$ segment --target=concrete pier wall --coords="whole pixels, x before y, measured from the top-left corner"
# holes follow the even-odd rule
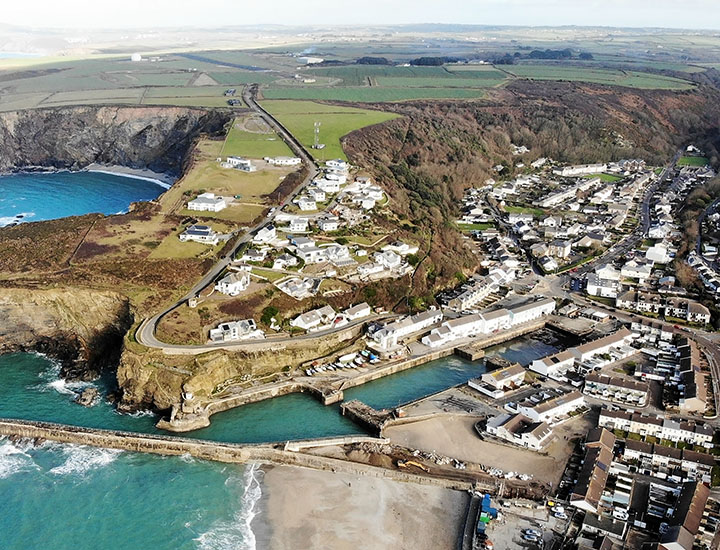
[[[136,452],[175,456],[186,454],[200,459],[231,463],[259,462],[280,465],[289,465],[333,472],[341,472],[357,475],[367,475],[458,490],[471,490],[473,483],[466,481],[422,476],[369,465],[282,449],[269,444],[257,445],[232,444],[170,436],[161,436],[129,432],[95,429],[43,422],[0,419],[0,435],[32,439],[49,440],[68,444],[85,445]],[[384,442],[380,438],[358,437],[321,439],[311,441],[313,447],[321,447],[325,445],[358,442]],[[301,447],[310,445],[310,440],[298,442]]]

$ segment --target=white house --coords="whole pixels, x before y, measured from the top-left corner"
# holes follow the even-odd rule
[[[326,177],[316,180],[313,182],[319,190],[321,190],[326,193],[338,193],[340,190],[340,184],[339,180],[334,179],[330,179]]]
[[[219,212],[228,206],[224,198],[217,196],[213,193],[203,193],[187,203],[188,210],[197,211],[204,211]]]
[[[558,380],[564,380],[566,372],[574,365],[576,357],[571,351],[566,350],[532,362],[529,368],[533,371],[550,378]]]
[[[274,241],[277,237],[276,229],[272,223],[261,228],[256,234],[253,238],[253,242],[258,244],[267,243]]]
[[[315,247],[316,243],[313,239],[306,237],[295,237],[291,239],[291,244],[293,244],[297,250],[304,248]]]
[[[245,320],[222,323],[215,329],[210,330],[210,339],[214,342],[218,343],[232,341],[251,339],[263,339],[265,336],[263,331],[258,329],[253,319],[247,319]]]
[[[544,422],[535,422],[529,418],[521,414],[503,414],[488,419],[486,426],[487,433],[516,445],[537,451],[542,449],[548,442],[552,434],[550,426]]]
[[[298,256],[307,264],[312,264],[319,263],[327,261],[327,257],[325,249],[314,246],[309,246],[307,247],[298,248],[297,251]]]
[[[302,314],[298,316],[290,322],[291,326],[305,330],[309,330],[330,324],[336,318],[336,312],[331,306],[326,305],[322,307]]]
[[[539,403],[530,400],[522,402],[518,404],[518,413],[524,415],[534,422],[545,422],[552,424],[553,419],[561,417],[584,406],[585,402],[584,396],[578,390],[573,390],[568,393],[553,397]]]
[[[353,321],[361,318],[369,316],[371,313],[371,307],[365,302],[363,302],[349,308],[343,312],[346,317],[349,321]]]
[[[515,325],[535,320],[543,316],[551,314],[555,310],[556,304],[555,300],[550,298],[545,298],[540,300],[512,308],[509,310],[510,318],[510,324]]]
[[[204,244],[217,245],[219,241],[219,235],[208,226],[195,224],[190,226],[182,233],[179,236],[180,241],[184,242],[189,241],[195,241]]]
[[[634,260],[630,260],[623,265],[621,271],[622,277],[630,279],[637,279],[639,284],[643,285],[645,282],[651,275],[653,267],[652,263],[638,262]]]
[[[485,321],[485,332],[489,334],[496,331],[510,328],[511,322],[510,312],[506,309],[499,309],[490,312],[484,313],[482,315]]]
[[[397,254],[391,251],[381,251],[373,254],[375,262],[381,265],[390,270],[398,268],[402,263],[402,258]]]
[[[335,216],[326,216],[319,218],[316,222],[319,229],[324,232],[335,231],[339,228],[339,219]]]
[[[307,232],[309,227],[309,220],[306,218],[295,218],[290,221],[288,227],[288,231],[293,232]]]
[[[665,264],[669,263],[672,259],[670,254],[666,245],[662,243],[658,243],[651,247],[646,251],[646,256],[647,260],[660,264]]]
[[[250,160],[235,156],[229,156],[223,164],[223,167],[230,167],[239,170],[247,172],[253,172],[257,170],[256,166],[254,166]]]
[[[349,168],[349,164],[341,159],[332,159],[334,160],[329,160],[325,162],[326,167],[334,170],[341,171],[347,171]]]
[[[384,251],[388,251],[392,252],[401,256],[406,256],[412,254],[416,254],[419,249],[417,246],[413,246],[400,241],[396,241],[381,248]]]
[[[214,288],[221,293],[231,296],[236,296],[249,287],[250,281],[250,275],[246,272],[234,272],[228,274],[217,282]]]
[[[285,269],[288,267],[297,265],[298,261],[296,257],[291,254],[283,254],[275,258],[273,265],[273,269],[279,270],[280,269]]]
[[[317,209],[316,201],[308,197],[303,196],[299,198],[296,202],[298,206],[301,211],[312,211]]]
[[[317,202],[322,202],[326,200],[326,196],[325,191],[318,188],[311,188],[307,190],[309,197],[313,200]]]
[[[270,164],[277,166],[293,166],[300,165],[302,161],[299,157],[279,156],[277,157],[265,157],[264,160]]]

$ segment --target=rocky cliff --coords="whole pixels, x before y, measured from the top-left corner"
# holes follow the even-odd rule
[[[33,167],[79,169],[95,163],[145,169],[177,175],[181,173],[184,161],[196,137],[200,134],[213,134],[221,131],[232,116],[230,111],[172,107],[82,106],[43,109],[0,113],[0,173]]]
[[[83,289],[43,290],[2,288],[0,295],[0,353],[23,351],[38,351],[60,360],[63,366],[61,374],[65,377],[79,379],[93,379],[104,367],[114,367],[119,359],[124,336],[132,322],[128,299],[120,294]]]

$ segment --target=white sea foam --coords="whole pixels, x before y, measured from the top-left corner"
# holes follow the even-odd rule
[[[37,467],[32,458],[26,451],[21,444],[17,444],[6,440],[0,440],[0,479],[7,478],[15,474],[32,469],[36,469]]]
[[[34,212],[22,212],[14,216],[8,216],[0,217],[0,227],[6,226],[12,223],[21,223],[28,220],[28,218],[34,217]],[[23,216],[22,218],[18,218],[18,216]]]
[[[83,381],[70,381],[60,378],[61,365],[58,361],[50,360],[50,366],[46,369],[42,371],[38,375],[42,382],[32,388],[42,392],[55,391],[61,394],[70,395],[75,395],[79,392],[88,387],[94,386],[94,383]]]
[[[261,484],[262,471],[257,464],[251,464],[246,468],[241,480],[237,480],[234,476],[229,477],[225,484],[238,483],[242,488],[243,492],[232,520],[228,521],[216,521],[209,530],[195,539],[198,550],[256,550],[256,538],[252,530],[251,523],[258,513],[257,506],[262,495]]]
[[[56,475],[78,475],[82,478],[88,472],[92,470],[104,467],[112,463],[122,451],[118,450],[71,445],[63,447],[63,452],[67,458],[64,463],[49,470],[50,473]]]

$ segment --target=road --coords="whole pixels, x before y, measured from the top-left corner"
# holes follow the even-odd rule
[[[292,202],[318,174],[320,170],[314,159],[297,139],[278,121],[256,101],[257,85],[249,85],[243,91],[243,99],[250,109],[256,112],[287,144],[296,156],[300,157],[308,172],[307,177],[277,207],[275,211],[259,223],[249,229],[239,238],[231,251],[225,256],[219,259],[213,267],[197,282],[187,294],[163,311],[150,318],[143,321],[136,333],[136,340],[147,347],[165,349],[179,349],[159,341],[155,336],[157,325],[163,317],[197,295],[203,289],[215,280],[230,264],[237,250],[243,245],[251,241],[255,233],[262,227],[273,222],[275,218],[284,207]],[[238,344],[247,344],[243,342]]]

